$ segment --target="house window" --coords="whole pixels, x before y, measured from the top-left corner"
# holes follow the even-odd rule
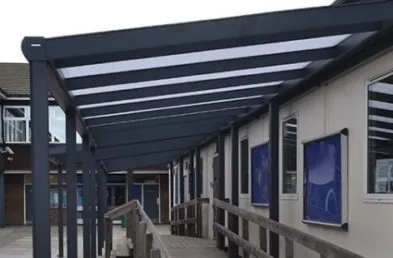
[[[377,194],[389,194],[393,193],[393,75],[373,83],[368,86],[368,169],[368,193]]]
[[[30,113],[29,115],[30,110],[26,107],[4,107],[4,127],[5,141],[9,143],[20,143],[27,142],[29,137],[29,129],[28,131]]]
[[[282,156],[283,160],[282,161],[283,173],[282,190],[284,194],[297,194],[297,117],[291,117],[283,122],[282,129],[283,133],[282,134]]]
[[[4,127],[5,141],[8,143],[31,143],[31,114],[29,106],[6,106],[3,113],[4,123]],[[49,106],[48,113],[49,119],[48,123],[49,128],[48,139],[50,143],[65,143],[65,115],[61,108],[57,106]],[[81,143],[81,137],[77,133],[77,143]]]
[[[248,139],[245,139],[240,142],[241,149],[240,153],[241,157],[240,165],[241,171],[241,193],[244,194],[248,194],[249,192],[249,144]]]

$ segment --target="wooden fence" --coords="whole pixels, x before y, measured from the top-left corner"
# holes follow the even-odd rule
[[[226,228],[215,220],[213,227],[218,233],[224,235],[231,242],[243,249],[244,254],[243,258],[247,258],[251,255],[263,258],[274,258],[267,253],[267,235],[269,231],[274,232],[285,239],[285,258],[294,258],[294,243],[301,245],[319,254],[321,258],[365,258],[361,256],[344,249],[326,241],[296,229],[274,221],[262,216],[230,204],[226,202],[214,199],[213,206],[216,209],[221,209],[229,213],[228,216],[237,216],[242,224],[242,237]],[[249,236],[248,232],[249,226],[249,221],[259,226],[260,236],[259,247],[249,241]]]
[[[171,233],[175,235],[187,236],[194,237],[203,237],[202,219],[203,217],[202,212],[203,208],[203,204],[209,204],[209,198],[198,198],[185,203],[180,204],[172,208]]]
[[[104,218],[105,220],[105,258],[109,258],[114,257],[113,244],[113,220],[127,214],[127,236],[132,244],[132,248],[135,258],[170,258],[169,254],[161,238],[154,225],[143,209],[138,200],[133,200],[112,210],[105,214]]]

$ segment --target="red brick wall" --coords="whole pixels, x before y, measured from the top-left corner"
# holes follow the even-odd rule
[[[5,186],[5,221],[6,225],[24,225],[24,176],[20,174],[13,174],[15,175],[8,174],[4,174]]]

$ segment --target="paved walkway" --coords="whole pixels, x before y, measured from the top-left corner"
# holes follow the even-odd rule
[[[30,258],[33,256],[32,241],[32,227],[28,226],[21,227],[7,227],[3,229],[0,229],[0,258]],[[57,227],[51,227],[51,257],[57,257],[58,253],[58,232]],[[79,257],[83,257],[83,246],[82,227],[78,227],[78,251]],[[125,234],[125,230],[119,227],[114,227],[114,239],[115,243],[118,239],[124,238]],[[65,242],[64,246],[65,258],[66,256],[66,228],[65,226],[64,231],[65,237],[64,235]]]
[[[162,239],[164,243],[167,247],[171,258],[227,258],[227,254],[224,252],[216,248],[216,243],[209,239],[205,239],[189,237],[172,235],[163,235]]]

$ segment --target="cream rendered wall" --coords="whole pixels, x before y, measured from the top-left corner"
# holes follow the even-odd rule
[[[339,77],[325,85],[285,105],[280,108],[280,123],[290,115],[296,114],[298,118],[298,154],[297,158],[298,176],[298,195],[286,195],[280,194],[280,222],[321,238],[369,258],[383,258],[392,257],[393,217],[393,195],[378,200],[375,196],[366,195],[367,123],[366,109],[367,105],[366,94],[366,86],[371,79],[393,70],[393,52],[368,62]],[[348,213],[349,231],[345,231],[302,223],[303,201],[303,147],[301,143],[306,140],[337,132],[344,128],[349,128],[348,159]],[[269,140],[268,117],[263,117],[239,129],[239,154],[241,140],[248,137],[250,149]],[[212,161],[215,148],[215,144],[203,150],[204,166],[204,195],[212,198],[213,193],[206,183],[212,178]],[[255,207],[250,204],[251,186],[249,181],[249,194],[240,194],[238,206],[268,217],[268,208]],[[319,256],[295,244],[295,258],[313,258]],[[258,228],[251,224],[249,228],[250,232],[250,241],[259,244]],[[280,193],[282,185],[282,158],[280,150]],[[226,152],[226,165],[230,157],[230,152]],[[240,159],[239,161],[239,191],[240,189]],[[212,225],[212,217],[209,217],[209,225]],[[242,232],[241,223],[238,232]],[[282,252],[284,246],[282,242],[281,246]],[[282,134],[280,125],[280,139]],[[249,170],[251,166],[249,159]]]
[[[391,221],[393,217],[393,204],[379,202],[366,197],[367,161],[367,85],[370,79],[385,73],[393,68],[393,51],[360,67],[332,81],[326,85],[282,108],[279,116],[283,118],[295,112],[298,114],[298,139],[300,143],[305,140],[336,132],[344,128],[349,128],[348,159],[348,200],[349,228],[348,232],[317,226],[302,224],[303,192],[302,182],[303,178],[303,146],[299,143],[297,160],[298,174],[298,197],[291,200],[280,200],[280,218],[281,222],[297,228],[367,257],[378,258],[392,257],[392,251],[391,240],[393,236],[393,225]],[[295,257],[318,257],[298,246],[295,250]]]
[[[189,174],[190,170],[189,169],[190,157],[188,156],[183,158],[184,177],[184,201],[186,202],[190,201],[189,186]]]
[[[208,146],[204,148],[202,148],[200,154],[203,160],[202,169],[203,167],[203,178],[202,183],[203,181],[202,198],[209,198],[209,203],[208,207],[209,207],[208,211],[203,214],[208,214],[208,219],[203,219],[203,223],[204,231],[208,233],[208,237],[212,239],[213,237],[213,231],[212,227],[213,223],[213,210],[212,206],[213,200],[213,189],[211,185],[213,184],[213,160],[216,150],[216,143],[213,143]]]

